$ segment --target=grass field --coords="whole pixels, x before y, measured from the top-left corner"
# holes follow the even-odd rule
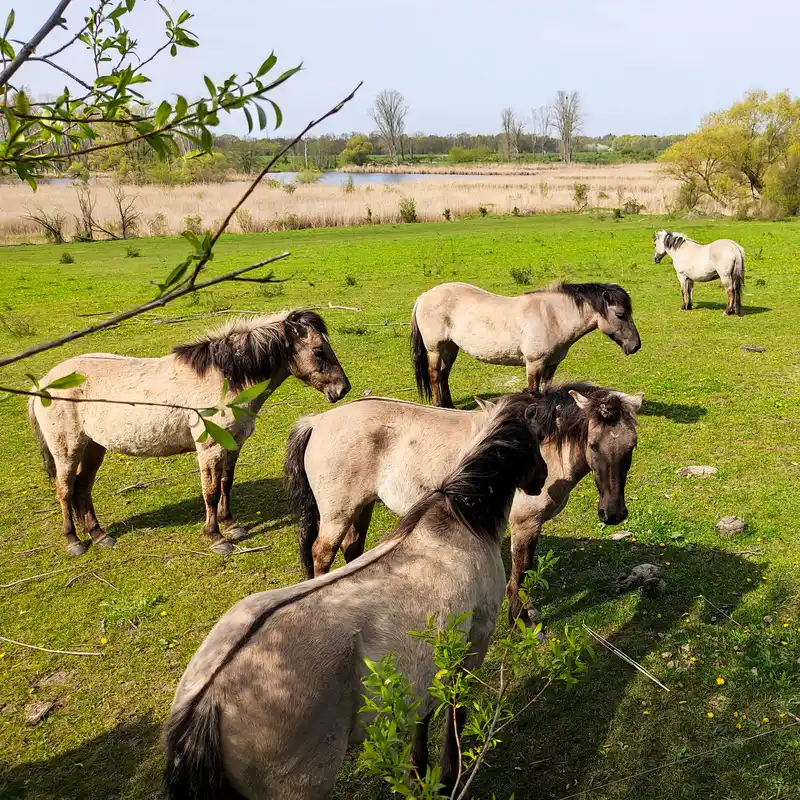
[[[560,557],[557,578],[538,602],[550,631],[584,621],[645,666],[671,690],[666,693],[613,655],[601,650],[586,679],[573,690],[552,689],[506,733],[474,787],[479,797],[675,800],[797,798],[800,781],[800,707],[800,529],[800,283],[800,224],[691,220],[680,227],[700,240],[730,236],[743,244],[749,256],[744,318],[724,318],[720,285],[697,285],[695,311],[684,314],[672,265],[652,263],[652,232],[661,219],[560,215],[234,236],[222,240],[212,267],[217,272],[291,249],[279,272],[295,276],[281,288],[233,284],[160,311],[169,318],[230,308],[266,312],[292,305],[350,305],[362,311],[324,310],[335,348],[353,383],[351,399],[366,393],[414,398],[406,325],[416,295],[441,281],[462,280],[507,294],[520,292],[508,270],[530,267],[537,287],[557,279],[617,281],[630,290],[643,345],[641,352],[629,358],[597,332],[575,345],[556,377],[591,380],[646,396],[628,492],[630,541],[611,542],[598,522],[592,479],[583,481],[541,545]],[[273,397],[240,460],[234,497],[240,520],[254,529],[248,545],[269,549],[224,559],[207,553],[201,529],[202,509],[192,456],[146,461],[108,455],[94,495],[100,518],[119,540],[117,548],[70,560],[63,551],[58,513],[25,418],[23,402],[13,397],[0,404],[3,456],[0,467],[0,635],[51,649],[101,651],[102,657],[57,656],[0,642],[0,795],[4,798],[157,798],[160,773],[159,730],[184,667],[212,625],[231,604],[246,594],[300,580],[295,538],[280,485],[286,433],[299,415],[328,407],[321,394],[290,380]],[[0,248],[0,352],[11,352],[87,322],[76,316],[127,307],[151,296],[148,281],[164,277],[187,249],[182,239],[139,241],[140,258],[125,258],[125,243]],[[42,374],[59,359],[88,350],[159,356],[216,320],[198,317],[183,323],[132,322],[3,371],[5,384],[27,386],[26,372]],[[456,403],[469,408],[474,395],[511,391],[522,386],[522,369],[482,365],[462,355],[450,379]],[[642,561],[663,566],[668,590],[658,599],[615,594],[613,580]],[[338,789],[341,798],[380,797],[380,784],[363,779],[348,759]],[[726,513],[744,517],[747,532],[724,540],[713,524]],[[719,476],[701,480],[679,478],[674,471],[687,464],[716,465]],[[35,726],[24,722],[30,704],[54,701],[53,711]],[[381,509],[374,517],[371,540],[395,521]],[[521,707],[538,684],[533,674],[514,700]],[[744,344],[764,345],[763,354],[742,351]],[[75,257],[72,265],[58,263],[65,249]]]

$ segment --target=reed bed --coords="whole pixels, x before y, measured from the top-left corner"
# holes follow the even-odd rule
[[[661,174],[653,164],[601,166],[575,165],[568,168],[549,165],[537,165],[536,174],[478,175],[474,180],[441,178],[409,181],[402,184],[338,186],[327,184],[298,185],[288,188],[265,185],[259,187],[230,227],[235,234],[293,229],[401,222],[400,200],[413,197],[417,221],[438,221],[476,214],[523,215],[574,210],[573,189],[575,183],[587,184],[589,208],[610,209],[621,206],[631,198],[644,205],[644,213],[665,213],[676,184]],[[246,187],[242,180],[224,183],[174,187],[154,186],[128,186],[125,191],[136,198],[138,236],[176,235],[188,228],[203,230],[216,226]],[[42,241],[40,229],[25,216],[40,209],[52,214],[56,210],[67,217],[66,232],[69,238],[75,234],[79,212],[77,188],[66,184],[42,184],[34,194],[24,185],[10,184],[0,188],[0,242]],[[115,213],[110,182],[99,180],[88,184],[96,199],[95,218],[107,231],[115,228]]]

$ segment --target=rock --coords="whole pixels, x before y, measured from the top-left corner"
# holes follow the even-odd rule
[[[673,653],[668,651],[666,652],[662,652],[661,655],[662,659],[667,660],[673,657]]]
[[[750,352],[761,353],[766,352],[766,347],[754,345],[742,345],[741,348],[743,351]]]
[[[691,465],[676,470],[676,474],[683,477],[708,477],[718,475],[718,468],[711,466],[701,466]]]
[[[39,701],[26,706],[25,715],[26,722],[31,725],[35,725],[42,721],[56,705],[55,701]]]
[[[634,567],[627,575],[623,574],[616,581],[616,588],[618,593],[641,587],[647,593],[660,593],[665,590],[666,584],[662,577],[660,568],[652,564],[641,564]]]
[[[674,669],[675,667],[675,663],[673,660],[669,660],[666,665],[668,669]]]
[[[769,615],[767,615],[763,617],[763,622],[765,626],[771,625],[773,621],[773,617]]]
[[[61,685],[67,683],[67,673],[63,670],[58,670],[42,678],[36,682],[35,686],[40,687],[52,685]]]
[[[728,537],[732,535],[744,532],[747,527],[747,523],[743,520],[735,516],[727,515],[722,518],[716,523],[715,528],[718,534],[724,537]]]
[[[633,537],[633,533],[629,531],[621,531],[608,535],[607,538],[612,541],[619,541],[627,539]]]

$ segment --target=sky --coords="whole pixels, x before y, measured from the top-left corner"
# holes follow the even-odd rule
[[[490,3],[485,0],[293,0],[279,3],[268,0],[163,0],[172,13],[188,8],[196,16],[187,26],[199,36],[201,47],[152,63],[148,98],[160,100],[178,92],[190,98],[203,94],[203,73],[220,79],[256,69],[273,50],[279,59],[276,72],[302,62],[304,68],[273,95],[285,115],[280,134],[291,135],[344,97],[361,81],[365,82],[355,100],[317,130],[321,133],[369,131],[374,127],[367,113],[377,92],[388,87],[402,92],[409,107],[405,130],[411,133],[497,133],[504,106],[530,120],[532,109],[549,102],[560,88],[580,92],[585,134],[628,133],[670,134],[694,130],[705,113],[728,106],[751,88],[800,91],[799,0],[571,0]],[[145,50],[162,42],[163,26],[155,0],[138,0],[133,27]],[[55,0],[11,0],[18,18],[12,37],[27,39],[53,9]],[[64,84],[63,76],[42,65],[32,65],[18,76],[35,94],[59,92]],[[81,21],[91,0],[74,0],[66,15],[72,29]],[[66,52],[63,65],[86,73],[84,55],[74,49]],[[248,128],[239,114],[223,122],[223,131],[244,135]],[[59,31],[40,48],[40,53],[65,40]]]

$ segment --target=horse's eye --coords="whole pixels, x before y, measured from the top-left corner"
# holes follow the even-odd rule
[[[593,442],[589,444],[590,448],[593,452],[597,452],[599,448],[599,446],[597,442]]]
[[[625,317],[625,313],[623,312],[615,312],[617,317],[620,319],[624,319]]]

